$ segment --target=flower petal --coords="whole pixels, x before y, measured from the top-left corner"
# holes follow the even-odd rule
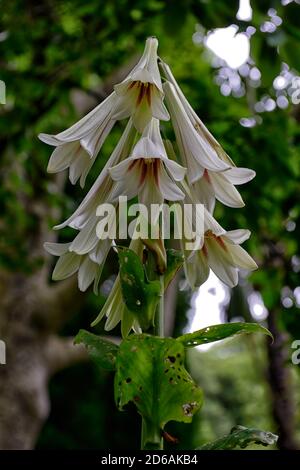
[[[248,270],[254,270],[258,268],[257,264],[255,262],[251,256],[241,247],[238,245],[230,245],[230,252],[233,260],[236,266],[243,269]]]
[[[92,261],[90,259],[87,255],[84,260],[82,262],[79,268],[78,275],[78,287],[80,291],[86,291],[87,289],[94,280],[97,274],[97,273],[99,266]]]
[[[227,180],[226,175],[227,171],[223,173],[208,172],[211,182],[213,188],[215,193],[215,197],[222,203],[227,206],[232,207],[244,207],[244,203],[239,193],[232,183]]]
[[[60,256],[60,257],[57,262],[52,275],[52,279],[55,280],[62,280],[67,278],[74,274],[78,269],[81,261],[81,256],[80,256],[75,253],[72,253],[68,252]]]
[[[224,237],[226,240],[228,242],[232,244],[232,243],[236,245],[238,244],[242,244],[245,240],[249,239],[249,238],[251,234],[250,230],[246,229],[237,229],[235,230],[227,231]]]
[[[43,246],[47,252],[55,256],[60,256],[67,252],[71,243],[61,243],[45,242]]]
[[[80,146],[78,142],[69,142],[71,143],[66,143],[58,146],[53,152],[50,158],[48,163],[47,172],[54,173],[62,171],[69,167],[71,163],[72,159],[76,153],[80,151]]]
[[[235,287],[238,283],[238,272],[237,268],[233,265],[233,261],[229,252],[219,245],[217,241],[211,239],[207,239],[205,243],[208,253],[208,263],[210,267],[217,277],[230,287]]]
[[[162,160],[164,161],[163,162],[169,171],[172,177],[175,181],[181,181],[184,179],[187,169],[181,166],[181,165],[174,161],[167,158]]]
[[[256,174],[255,171],[251,170],[252,169],[244,168],[233,167],[226,171],[225,176],[232,184],[237,185],[243,184],[248,182],[254,178]]]
[[[99,176],[98,177],[90,190],[82,202],[73,214],[64,222],[54,227],[56,230],[63,228],[68,225],[74,228],[81,229],[86,223],[91,213],[95,212],[98,205],[105,200],[112,186],[112,181],[108,173],[108,169],[119,162],[122,159],[129,154],[135,134],[135,130],[132,124],[132,120],[129,120],[125,130],[122,136]]]
[[[160,165],[159,178],[159,188],[165,200],[172,201],[176,201],[184,199],[185,195],[181,189],[179,189],[175,182],[169,177],[163,165],[163,164]]]

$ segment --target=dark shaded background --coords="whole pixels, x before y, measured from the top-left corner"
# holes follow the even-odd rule
[[[0,448],[81,449],[99,448],[122,449],[139,447],[139,419],[132,408],[122,413],[116,411],[113,399],[113,376],[98,369],[86,359],[84,353],[74,353],[70,340],[80,328],[87,328],[102,306],[118,268],[113,253],[104,272],[100,298],[78,293],[75,280],[52,284],[50,278],[53,260],[45,256],[42,243],[54,237],[50,227],[71,213],[86,193],[79,188],[71,186],[64,175],[50,176],[45,173],[51,149],[36,139],[39,132],[55,133],[64,129],[102,100],[124,76],[135,61],[147,36],[156,34],[160,43],[160,54],[170,66],[195,110],[238,165],[255,169],[258,177],[240,190],[247,206],[239,211],[217,206],[216,217],[225,228],[249,227],[253,234],[247,248],[259,264],[259,270],[231,292],[231,300],[224,314],[224,321],[239,317],[253,320],[249,306],[249,293],[259,292],[269,313],[265,322],[276,338],[273,344],[262,338],[244,338],[219,345],[206,352],[193,351],[188,361],[194,377],[204,389],[206,398],[204,408],[191,425],[171,425],[169,430],[179,438],[179,447],[188,449],[226,433],[236,424],[257,427],[279,433],[279,448],[299,449],[300,428],[299,385],[299,367],[291,362],[292,342],[300,338],[299,167],[300,107],[291,103],[288,85],[281,92],[273,87],[274,80],[284,68],[297,75],[300,68],[300,5],[294,1],[285,6],[279,1],[251,1],[253,16],[250,22],[237,20],[238,1],[169,0],[69,1],[46,0],[36,1],[1,0],[0,5],[0,79],[5,81],[7,89],[7,105],[0,105],[0,232],[0,336],[7,344],[7,365],[0,365]],[[259,82],[232,72],[225,63],[213,61],[201,39],[209,30],[235,24],[244,32],[251,25],[257,29],[251,37],[250,69],[256,67],[262,72]],[[178,334],[186,324],[191,294],[179,291],[176,282],[168,296],[168,328]],[[122,128],[117,125],[88,177],[87,186],[92,184],[118,139]],[[286,96],[290,103],[285,109],[257,110],[257,103],[269,99],[276,101],[279,95]],[[240,75],[242,92],[232,89],[229,96],[223,96],[219,89],[234,73]],[[271,21],[270,8],[274,8],[282,21],[274,31],[261,26]],[[62,241],[72,237],[72,229],[66,229],[60,236]]]

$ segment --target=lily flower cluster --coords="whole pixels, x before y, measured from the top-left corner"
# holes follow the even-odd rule
[[[111,247],[114,243],[113,236],[102,237],[96,208],[109,201],[118,211],[118,197],[122,195],[131,199],[138,196],[138,202],[148,206],[168,202],[204,204],[204,222],[199,244],[190,251],[186,251],[182,242],[185,259],[184,267],[187,281],[193,289],[205,282],[211,269],[224,283],[231,287],[238,283],[238,271],[257,269],[256,263],[240,245],[251,235],[248,230],[224,230],[214,218],[213,213],[216,200],[229,207],[243,207],[244,203],[236,187],[251,180],[256,174],[248,168],[237,168],[197,115],[185,97],[168,66],[157,56],[158,40],[151,36],[146,42],[144,53],[137,64],[125,79],[114,87],[114,91],[101,103],[82,119],[68,129],[56,135],[40,134],[39,139],[56,148],[49,159],[48,172],[53,173],[69,169],[69,179],[73,185],[80,179],[80,185],[84,188],[86,177],[99,153],[104,142],[117,121],[128,119],[124,132],[102,171],[77,209],[67,220],[54,228],[61,229],[68,226],[78,230],[74,240],[69,243],[45,243],[46,250],[59,258],[53,272],[53,280],[62,280],[78,272],[78,288],[84,292],[93,282],[96,294],[103,266]],[[125,306],[122,297],[119,276],[97,320],[107,317],[105,328],[110,331],[121,320],[124,336],[132,329],[140,331],[138,322]],[[175,143],[161,139],[160,121],[170,121],[174,128]],[[143,245],[142,240],[132,240],[130,246],[141,258]],[[196,225],[194,220],[190,220],[191,231]]]

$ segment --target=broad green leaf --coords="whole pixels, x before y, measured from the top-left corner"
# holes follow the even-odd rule
[[[185,352],[182,344],[171,338],[161,338],[143,334],[141,335],[131,335],[121,343],[116,365],[117,369],[115,380],[115,400],[120,409],[130,402],[134,403],[142,416],[146,427],[146,434],[145,441],[151,442],[154,434],[158,435],[167,423],[172,420],[186,422],[191,422],[194,413],[200,409],[203,399],[201,390],[194,382],[184,367]]]
[[[82,343],[86,346],[91,357],[95,362],[96,364],[105,369],[110,370],[114,370],[115,368],[116,357],[119,349],[119,347],[113,343],[85,330],[81,329],[76,336],[74,340],[74,344]]]
[[[164,274],[164,286],[166,290],[168,286],[178,271],[182,266],[184,261],[184,257],[181,251],[173,249],[168,249],[167,252],[167,268],[165,273]]]
[[[262,333],[270,336],[273,338],[269,330],[262,326],[256,323],[250,323],[236,322],[234,323],[228,323],[217,325],[213,325],[197,331],[195,332],[183,335],[177,338],[177,341],[181,342],[185,347],[192,347],[213,342],[244,333]]]
[[[250,444],[257,444],[265,446],[272,445],[277,442],[278,436],[274,434],[260,430],[252,428],[248,428],[241,426],[235,426],[231,431],[229,435],[224,436],[212,442],[206,444],[198,448],[197,450],[224,450],[233,449],[239,447],[244,449]]]
[[[148,281],[146,278],[142,262],[137,254],[129,248],[118,248],[118,252],[120,267],[120,279],[123,299],[129,311],[138,319],[139,323],[144,330],[149,328],[153,320],[160,293],[160,281]]]

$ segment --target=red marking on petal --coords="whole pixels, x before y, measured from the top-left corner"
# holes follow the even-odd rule
[[[153,165],[154,177],[155,183],[156,183],[158,187],[159,185],[159,169],[160,163],[161,163],[159,159],[155,159]]]
[[[211,182],[209,174],[207,169],[206,168],[203,175],[206,181],[211,184]]]
[[[148,84],[147,90],[146,92],[146,96],[149,107],[151,106],[151,96],[152,88],[151,84]]]
[[[138,96],[136,102],[136,106],[140,105],[140,104],[142,101],[144,97],[146,92],[147,92],[145,84],[144,84],[140,82],[140,85],[139,83],[140,88]]]
[[[140,178],[139,185],[141,186],[144,182],[146,178],[148,167],[148,166],[142,159],[141,161],[141,167]]]
[[[133,167],[137,164],[138,160],[133,160],[128,167],[127,172],[131,170],[132,170]]]
[[[226,245],[223,240],[221,236],[217,237],[216,235],[215,238],[218,244],[226,251],[228,251]]]

